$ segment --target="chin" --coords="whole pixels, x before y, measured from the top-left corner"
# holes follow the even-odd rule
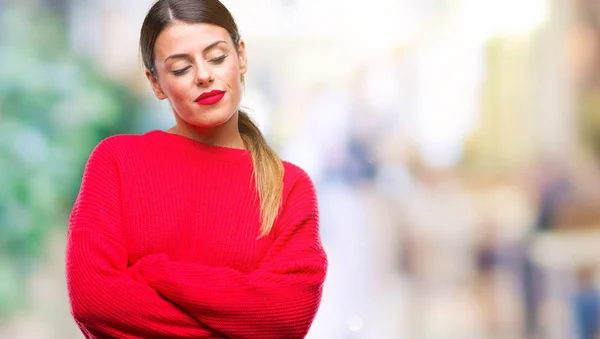
[[[178,114],[180,119],[187,124],[199,128],[212,128],[227,123],[235,114],[236,110],[231,108],[217,107],[210,109],[204,109],[201,111],[195,107],[193,108],[189,108],[184,111],[179,111],[184,114]]]
[[[206,117],[206,116],[193,119],[189,123],[194,126],[201,128],[213,128],[221,125],[226,123],[227,122],[231,119],[231,116],[227,116],[217,115],[219,116]]]

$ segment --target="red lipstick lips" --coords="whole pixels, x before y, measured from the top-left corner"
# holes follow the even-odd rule
[[[214,91],[206,92],[202,93],[198,98],[196,98],[195,102],[201,105],[211,105],[215,104],[221,100],[225,94],[225,92],[224,91],[216,90],[212,90]]]

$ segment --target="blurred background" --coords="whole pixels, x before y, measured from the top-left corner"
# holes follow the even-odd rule
[[[305,168],[315,181],[320,199],[322,240],[331,262],[320,311],[309,334],[309,339],[478,339],[599,338],[600,301],[598,297],[600,245],[600,1],[593,0],[223,0],[238,22],[250,56],[244,103],[281,157]],[[70,317],[64,272],[65,241],[68,215],[78,191],[84,164],[94,146],[108,135],[170,128],[175,122],[167,104],[155,100],[146,81],[137,45],[141,24],[152,0],[0,0],[0,339],[83,339]]]

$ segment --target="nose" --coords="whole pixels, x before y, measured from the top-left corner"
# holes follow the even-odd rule
[[[203,63],[199,63],[197,69],[195,81],[198,86],[206,86],[212,83],[214,80],[212,73],[209,66]]]

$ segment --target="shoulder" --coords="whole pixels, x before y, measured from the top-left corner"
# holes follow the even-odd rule
[[[152,147],[144,147],[143,144],[148,142],[143,141],[143,136],[132,134],[120,134],[107,137],[99,141],[92,149],[87,159],[84,172],[97,171],[108,173],[116,173],[125,167],[132,159],[139,159],[145,153],[144,149],[148,150]]]
[[[297,165],[288,161],[282,161],[284,168],[284,187],[289,186],[291,187],[299,185],[304,186],[309,186],[314,188],[314,183],[309,175],[304,169]]]
[[[139,147],[143,140],[143,135],[131,134],[120,134],[107,137],[101,140],[94,148],[93,152],[114,152],[118,153],[130,150],[134,150]]]
[[[119,134],[107,137],[98,142],[92,151],[90,157],[100,156],[101,157],[110,157],[116,160],[130,156],[143,154],[143,152],[152,149],[151,145],[152,139],[146,134],[141,135],[139,134]]]
[[[285,205],[291,202],[295,204],[301,201],[305,202],[312,206],[316,204],[316,190],[313,181],[309,175],[304,169],[297,165],[287,161],[282,161],[284,168],[284,180],[283,203]]]
[[[292,163],[286,161],[282,161],[285,170],[284,177],[284,186],[280,212],[276,220],[278,232],[291,225],[298,225],[303,224],[303,221],[311,219],[318,221],[319,210],[315,188],[314,184],[309,175],[304,169]]]

